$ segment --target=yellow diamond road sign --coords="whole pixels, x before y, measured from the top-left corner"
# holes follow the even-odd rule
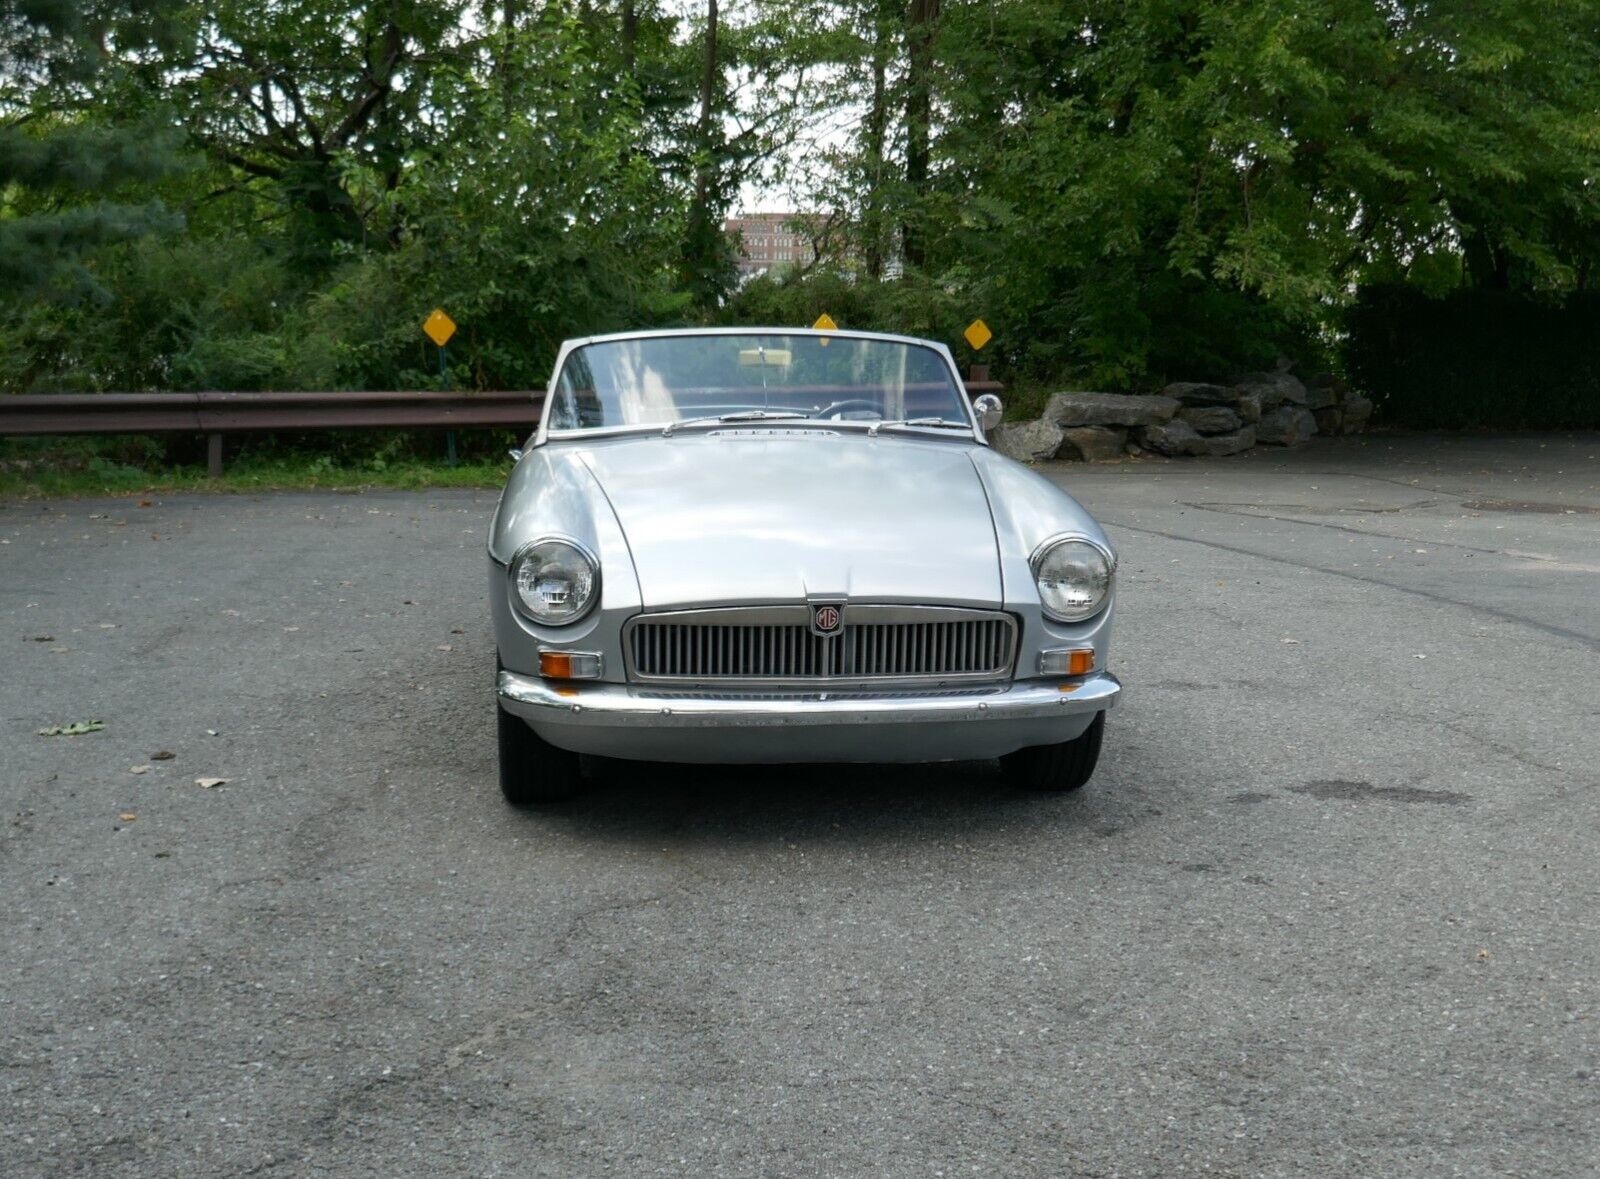
[[[973,321],[963,332],[964,337],[974,350],[981,350],[992,338],[993,334],[981,318]]]
[[[837,330],[838,324],[826,313],[822,313],[812,326],[815,330],[830,331]]]
[[[436,308],[429,316],[422,326],[424,332],[438,347],[444,347],[456,331],[456,324],[443,310]]]

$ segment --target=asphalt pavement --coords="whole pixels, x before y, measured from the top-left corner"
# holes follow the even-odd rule
[[[538,814],[508,810],[497,790],[483,546],[492,492],[183,496],[0,505],[0,1175],[277,1176],[1575,1176],[1600,1174],[1600,435],[1505,438],[1368,437],[1233,458],[1047,468],[1105,522],[1122,558],[1114,667],[1127,685],[1093,783],[1071,798],[1016,793],[990,764],[887,768],[702,769],[636,765],[607,773],[582,802]],[[93,719],[104,729],[71,737],[37,730]]]

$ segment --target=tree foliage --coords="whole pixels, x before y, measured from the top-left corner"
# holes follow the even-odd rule
[[[67,0],[0,0],[0,290],[32,298],[66,289],[103,294],[80,259],[102,247],[181,224],[160,201],[138,190],[177,168],[180,137],[170,125],[105,103],[102,90],[125,74],[139,72],[131,59],[172,47],[177,30],[171,5],[159,0],[113,0],[83,4]]]
[[[200,9],[159,0],[0,0],[0,389],[425,387],[440,379],[418,323],[441,305],[463,326],[449,350],[452,383],[486,387],[539,385],[560,337],[627,326],[700,321],[809,322],[824,309],[844,324],[923,332],[951,341],[978,314],[998,332],[985,358],[1007,375],[1135,387],[1329,355],[1360,290],[1400,284],[1434,296],[1475,289],[1546,301],[1593,288],[1600,249],[1600,0],[1510,0],[1490,6],[1363,0],[839,0],[803,9],[775,0],[547,0],[226,0]],[[740,287],[721,220],[756,183],[819,215],[817,261]]]

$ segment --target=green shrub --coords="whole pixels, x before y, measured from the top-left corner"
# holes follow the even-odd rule
[[[1586,292],[1548,301],[1499,290],[1463,290],[1435,299],[1413,288],[1395,285],[1364,289],[1348,314],[1343,363],[1351,381],[1377,401],[1377,422],[1412,428],[1600,429],[1600,293]]]

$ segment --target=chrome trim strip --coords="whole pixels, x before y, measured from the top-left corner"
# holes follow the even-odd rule
[[[687,728],[792,727],[1042,719],[1109,710],[1117,703],[1121,688],[1116,676],[1104,671],[1086,678],[1071,692],[1062,692],[1057,683],[1028,682],[983,693],[903,693],[837,698],[827,691],[796,698],[795,694],[700,697],[679,695],[665,696],[622,684],[563,684],[564,695],[547,681],[502,670],[497,683],[499,697],[509,711],[537,723],[604,726],[623,724],[645,728]]]

